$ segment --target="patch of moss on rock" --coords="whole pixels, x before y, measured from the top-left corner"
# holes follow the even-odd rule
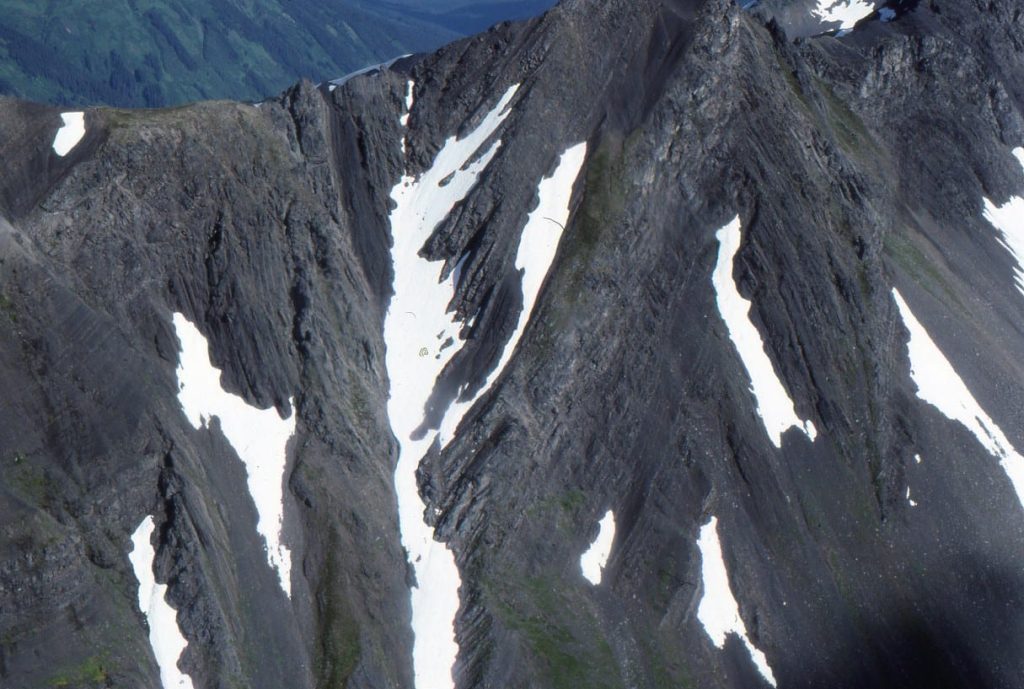
[[[3,467],[8,486],[16,492],[18,496],[30,504],[43,508],[47,507],[52,498],[53,490],[52,481],[45,470],[31,461],[24,452],[16,452],[6,460]]]
[[[542,329],[532,349],[535,359],[547,358],[558,333],[564,333],[572,313],[589,302],[588,279],[594,275],[594,263],[608,230],[620,224],[623,220],[628,193],[625,175],[627,153],[635,144],[640,132],[635,132],[625,139],[609,137],[602,140],[588,157],[584,172],[584,182],[581,202],[562,242],[565,261],[552,277],[551,324]]]
[[[0,292],[0,310],[11,322],[16,324],[18,320],[18,315],[14,304],[10,297],[6,294]]]
[[[578,600],[567,583],[554,577],[528,577],[513,582],[507,579],[486,586],[493,612],[511,629],[520,633],[529,649],[537,659],[546,686],[556,689],[575,689],[582,686],[591,689],[623,689],[624,685],[610,646],[597,620],[582,601]]]
[[[107,659],[105,655],[96,655],[87,659],[80,664],[63,670],[54,675],[49,681],[49,687],[56,689],[90,689],[110,686],[110,677],[105,666]]]
[[[884,241],[884,253],[919,284],[929,291],[932,295],[949,304],[959,306],[965,313],[967,310],[953,286],[936,265],[907,236],[894,231],[886,234]]]
[[[339,592],[330,588],[337,577],[336,548],[332,547],[328,551],[329,555],[321,585],[317,595],[321,610],[318,626],[319,650],[316,661],[316,672],[319,686],[343,689],[354,671],[361,655],[360,633],[358,627]]]
[[[835,136],[838,144],[849,154],[856,158],[862,159],[870,154],[884,156],[885,152],[870,133],[863,122],[835,93],[822,79],[816,78],[816,85],[826,107],[825,113],[829,127]]]

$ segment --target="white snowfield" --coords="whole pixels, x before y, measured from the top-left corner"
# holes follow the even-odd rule
[[[173,319],[177,336],[182,344],[177,374],[179,387],[178,398],[186,417],[196,430],[207,427],[211,417],[217,417],[222,432],[245,465],[248,489],[257,510],[258,518],[257,531],[264,539],[269,564],[276,571],[283,591],[291,597],[291,558],[289,549],[281,543],[283,516],[284,475],[287,461],[286,447],[295,430],[295,413],[283,420],[274,408],[263,410],[249,405],[243,398],[227,392],[220,385],[221,371],[213,366],[210,360],[208,343],[200,331],[182,313],[175,313]]]
[[[1000,207],[987,198],[983,199],[984,203],[984,215],[988,222],[998,230],[1001,242],[1013,256],[1016,262],[1015,274],[1017,289],[1024,295],[1024,198],[1017,196],[1012,196],[1006,204]],[[1018,148],[1013,149],[1013,153],[1024,170],[1024,148]]]
[[[592,585],[596,586],[601,583],[604,569],[609,559],[614,541],[616,528],[614,512],[610,509],[599,522],[599,533],[590,547],[581,557],[580,564],[583,575]]]
[[[449,137],[429,170],[417,177],[405,175],[390,195],[395,204],[389,218],[393,241],[394,292],[385,321],[386,362],[390,384],[388,411],[391,428],[401,447],[395,477],[402,540],[415,570],[417,585],[411,592],[414,638],[413,661],[417,689],[447,689],[453,686],[451,671],[458,653],[454,632],[461,581],[452,553],[434,538],[433,528],[424,522],[425,505],[419,495],[416,474],[419,463],[437,437],[447,444],[474,401],[492,385],[507,364],[527,324],[568,218],[571,192],[585,156],[585,143],[565,151],[553,176],[540,181],[538,192],[541,201],[522,232],[515,266],[523,271],[523,307],[515,332],[505,346],[498,364],[473,400],[453,403],[444,413],[439,432],[413,437],[425,419],[425,406],[443,369],[464,344],[458,335],[463,326],[448,309],[462,264],[441,281],[442,263],[422,259],[418,253],[436,227],[471,190],[502,145],[499,138],[486,145],[510,113],[508,109],[519,87],[511,86],[476,129],[463,138]],[[399,121],[405,128],[414,102],[414,82],[407,83],[405,111]]]
[[[738,604],[731,589],[719,539],[716,517],[712,517],[708,523],[701,528],[698,544],[702,560],[702,597],[698,606],[697,617],[714,644],[719,649],[723,649],[728,633],[736,634],[746,646],[753,662],[762,676],[774,687],[776,683],[772,670],[765,655],[750,641],[745,624],[740,616]]]
[[[392,430],[401,447],[395,477],[402,540],[415,571],[417,584],[411,591],[414,640],[413,657],[415,685],[419,689],[447,689],[453,686],[451,672],[458,650],[454,633],[454,619],[459,607],[460,575],[451,552],[433,538],[433,529],[424,522],[425,505],[418,494],[416,468],[435,438],[429,433],[418,439],[412,437],[424,418],[424,409],[439,373],[464,343],[458,336],[461,325],[447,310],[455,290],[454,272],[441,282],[442,262],[430,262],[417,255],[434,229],[470,191],[499,149],[500,139],[481,149],[509,114],[507,109],[517,91],[518,85],[509,88],[475,130],[461,140],[450,136],[437,155],[431,168],[417,178],[406,174],[390,193],[395,205],[389,217],[393,241],[394,292],[385,321],[386,364],[390,383],[388,414]],[[412,106],[413,83],[407,87],[407,109]]]
[[[874,12],[874,3],[863,0],[819,0],[817,8],[811,12],[824,23],[841,22],[840,32],[847,32],[853,29],[856,23]]]
[[[983,447],[999,461],[1011,482],[1020,502],[1024,507],[1024,459],[1013,447],[1003,432],[981,407],[951,364],[935,344],[925,329],[914,315],[900,293],[894,288],[892,292],[903,321],[910,334],[908,345],[912,379],[918,389],[917,394],[919,398],[938,409],[944,416],[963,425],[976,436]]]
[[[177,623],[176,611],[166,602],[166,585],[156,583],[153,568],[155,553],[151,541],[155,526],[152,516],[143,520],[132,536],[133,549],[129,554],[129,560],[139,584],[139,608],[146,618],[149,626],[149,640],[160,672],[162,689],[194,689],[190,677],[180,671],[177,664],[188,644]]]
[[[521,284],[523,303],[514,332],[505,344],[497,365],[487,377],[484,383],[470,400],[455,402],[446,413],[440,428],[439,437],[442,447],[447,446],[453,438],[462,419],[478,400],[492,387],[511,359],[531,317],[542,287],[555,257],[569,214],[572,191],[585,159],[587,147],[585,141],[570,148],[563,154],[553,175],[541,181],[538,188],[539,203],[535,210],[530,214],[520,239],[514,266],[523,273]]]
[[[796,414],[793,401],[777,376],[770,360],[766,353],[760,334],[750,319],[751,302],[741,296],[733,279],[734,259],[741,245],[741,222],[739,216],[716,233],[720,245],[717,262],[712,279],[719,311],[727,327],[731,339],[751,380],[751,390],[756,400],[758,413],[770,438],[776,447],[781,448],[783,433],[793,426],[801,429],[811,441],[815,441],[817,430],[811,421],[802,421]]]
[[[86,132],[84,112],[69,112],[61,114],[63,125],[57,132],[52,145],[53,149],[58,156],[64,157],[74,149],[84,136]]]

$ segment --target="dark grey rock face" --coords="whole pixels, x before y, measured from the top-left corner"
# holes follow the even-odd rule
[[[457,687],[765,687],[738,636],[717,649],[696,615],[704,590],[697,532],[715,515],[731,587],[750,638],[765,654],[779,687],[1013,687],[1024,672],[1024,512],[1001,465],[968,430],[918,398],[892,288],[897,288],[978,401],[1018,449],[1024,448],[1024,296],[1014,287],[1015,262],[983,215],[983,198],[1001,205],[1024,188],[1012,148],[1024,145],[1024,28],[1017,3],[938,2],[904,5],[896,22],[866,21],[847,37],[803,37],[770,2],[748,13],[729,0],[568,0],[537,21],[509,24],[330,90],[302,84],[261,107],[216,102],[162,112],[88,111],[86,138],[64,159],[51,154],[58,111],[0,100],[0,289],[0,510],[0,682],[6,687],[160,687],[127,556],[130,534],[148,513],[158,523],[157,569],[189,644],[181,664],[199,687],[413,687],[408,570],[399,537],[382,326],[391,292],[389,194],[404,170],[425,171],[447,137],[472,129],[511,85],[521,84],[501,132],[502,148],[463,202],[436,228],[420,255],[461,267],[451,309],[474,324],[435,389],[428,427],[456,394],[474,395],[497,360],[523,306],[514,254],[541,181],[568,147],[586,140],[588,157],[574,189],[571,216],[537,307],[509,365],[464,419],[455,441],[424,456],[417,476],[438,536],[454,550],[462,577]],[[298,415],[286,472],[283,536],[293,555],[293,596],[287,600],[266,560],[242,464],[216,424],[196,432],[176,401],[175,311],[183,312],[206,335],[224,387],[256,406]],[[711,279],[719,249],[715,233],[739,214],[744,231],[733,275],[775,371],[817,439],[790,429],[776,449],[761,422],[746,370],[718,311]],[[601,585],[588,584],[578,565],[607,509],[615,512],[618,529]],[[409,80],[416,84],[404,161],[400,117]]]
[[[146,513],[156,513],[159,527],[158,578],[171,583],[169,595],[190,644],[183,663],[200,686],[325,686],[349,680],[351,686],[407,686],[409,670],[391,659],[409,646],[404,568],[390,478],[392,455],[383,404],[380,328],[383,300],[366,270],[372,258],[359,252],[358,218],[341,205],[342,190],[373,196],[368,177],[343,180],[342,147],[334,155],[330,142],[344,124],[317,92],[305,84],[263,109],[225,103],[151,113],[91,111],[87,135],[71,162],[23,163],[52,174],[37,177],[41,202],[25,210],[19,179],[10,176],[4,235],[5,353],[4,470],[13,530],[3,541],[10,549],[4,580],[4,686],[46,686],[93,669],[88,681],[115,686],[158,686],[127,560],[127,537]],[[176,400],[177,343],[169,318],[173,311],[183,311],[207,336],[225,387],[257,406],[284,409],[293,395],[299,428],[290,448],[284,531],[299,572],[290,604],[265,560],[242,464],[218,430],[196,432],[186,421]],[[11,103],[4,120],[31,133],[39,116]],[[36,155],[46,160],[50,139],[37,138]],[[37,595],[18,595],[39,577]]]

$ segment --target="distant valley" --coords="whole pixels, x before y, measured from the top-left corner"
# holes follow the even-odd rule
[[[258,100],[281,91],[298,79],[327,80],[402,54],[428,51],[506,19],[520,19],[542,13],[554,0],[443,0],[428,4],[403,0],[386,3],[357,0],[327,3],[289,0],[209,0],[111,0],[100,3],[80,1],[24,3],[18,0],[0,0],[0,94],[60,105],[109,105],[123,107],[162,107],[209,99]]]

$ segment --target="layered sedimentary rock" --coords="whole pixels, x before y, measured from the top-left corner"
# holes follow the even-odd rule
[[[261,106],[219,102],[161,111],[86,110],[83,116],[10,100],[0,102],[0,316],[0,510],[0,676],[3,686],[161,687],[165,656],[197,687],[503,687],[1012,687],[1024,671],[1024,514],[1019,494],[1024,433],[1024,306],[1016,209],[1023,194],[1024,32],[1017,3],[891,3],[874,6],[846,31],[816,16],[820,3],[766,3],[746,9],[726,0],[568,0],[538,20],[509,25],[325,89],[303,83]],[[139,587],[163,593],[186,646],[153,649],[153,611],[143,610]]]

